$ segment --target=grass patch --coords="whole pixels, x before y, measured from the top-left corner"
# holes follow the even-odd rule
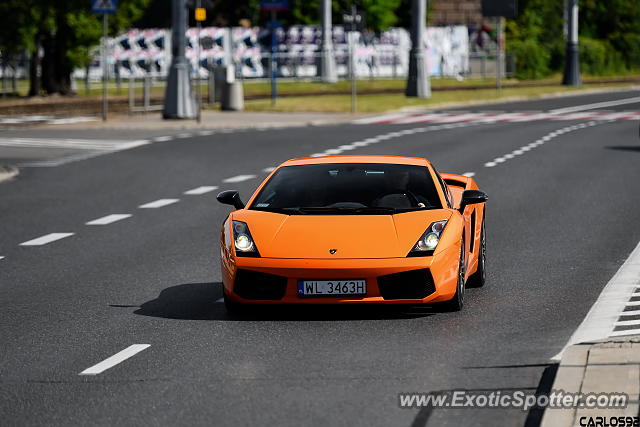
[[[407,98],[401,93],[366,95],[360,95],[357,99],[357,111],[363,113],[378,113],[410,107],[430,107],[443,104],[469,102],[488,102],[516,98],[534,98],[553,93],[566,92],[577,92],[603,86],[597,83],[593,84],[586,84],[581,88],[574,88],[558,85],[554,86],[534,87],[506,88],[499,92],[494,89],[477,89],[433,92],[430,99]],[[256,111],[297,112],[351,112],[350,95],[325,95],[321,96],[296,96],[279,98],[274,108],[269,99],[246,100],[245,105],[247,110]],[[628,84],[613,84],[605,87],[624,87]]]

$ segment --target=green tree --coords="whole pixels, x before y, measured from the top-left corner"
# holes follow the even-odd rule
[[[2,51],[27,50],[31,53],[30,77],[31,83],[30,95],[37,95],[40,91],[40,85],[47,94],[59,93],[64,94],[71,94],[71,74],[76,66],[85,66],[89,60],[89,48],[99,43],[102,31],[101,16],[90,12],[90,0],[1,0],[0,5],[0,44]],[[112,34],[131,25],[134,20],[139,18],[148,4],[150,0],[121,0],[117,13],[111,17],[109,29]],[[42,49],[41,74],[38,82],[39,49]]]

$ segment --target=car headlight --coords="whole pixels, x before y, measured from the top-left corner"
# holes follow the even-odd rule
[[[424,256],[428,256],[432,255],[438,244],[442,233],[447,223],[447,220],[433,222],[423,234],[414,246],[407,256],[409,257]]]
[[[236,256],[255,257],[259,257],[260,255],[246,223],[239,221],[233,221],[232,223],[234,244],[236,251]]]

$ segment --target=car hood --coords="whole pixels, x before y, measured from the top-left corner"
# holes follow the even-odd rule
[[[290,215],[242,209],[233,213],[233,220],[246,222],[262,258],[346,259],[353,258],[388,258],[405,257],[432,222],[448,219],[452,214],[445,209],[408,212],[392,215]]]

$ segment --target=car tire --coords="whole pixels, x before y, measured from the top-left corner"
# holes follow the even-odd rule
[[[464,256],[464,247],[465,249],[464,241],[462,241],[461,244],[460,260],[459,262],[458,277],[456,293],[454,295],[452,299],[443,303],[443,308],[447,311],[458,311],[462,310],[464,304],[465,282],[464,277],[465,273]]]
[[[469,277],[467,284],[468,287],[472,287],[476,288],[483,287],[486,281],[486,245],[485,224],[484,217],[483,219],[481,228],[480,245],[480,250],[477,269],[475,273]]]

